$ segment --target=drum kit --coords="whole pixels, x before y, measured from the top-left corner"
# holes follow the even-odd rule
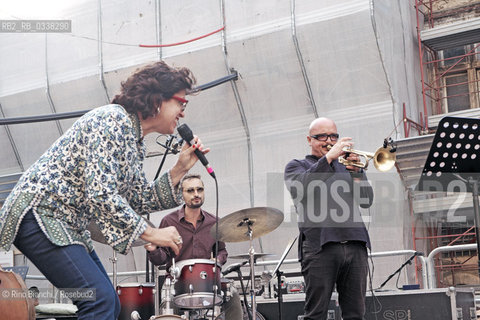
[[[165,293],[162,304],[162,312],[158,304],[160,289],[158,283],[158,276],[155,277],[156,284],[148,283],[143,284],[135,283],[117,285],[116,270],[116,253],[111,260],[113,265],[113,283],[120,298],[121,310],[120,320],[159,319],[167,320],[176,319],[205,319],[210,316],[216,319],[224,319],[224,314],[216,313],[221,305],[230,299],[231,294],[230,289],[233,285],[231,280],[221,278],[221,265],[215,265],[214,260],[202,259],[190,259],[177,262],[173,259],[169,275],[164,283]],[[252,320],[252,314],[257,319],[263,319],[256,310],[255,291],[255,272],[254,267],[257,259],[269,256],[269,254],[255,252],[253,245],[253,240],[269,233],[276,229],[283,221],[283,213],[279,210],[269,207],[256,207],[237,211],[219,219],[218,223],[212,227],[211,232],[212,237],[224,242],[238,242],[249,241],[250,247],[248,253],[232,256],[228,258],[249,260],[240,265],[249,264],[250,274],[250,311],[247,306],[248,319]],[[94,241],[105,243],[104,237],[94,223],[89,225],[89,230]],[[183,313],[182,317],[175,314],[171,304],[179,313]],[[138,241],[135,246],[143,245],[143,241]]]

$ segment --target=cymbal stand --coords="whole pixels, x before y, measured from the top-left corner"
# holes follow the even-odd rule
[[[112,271],[113,275],[112,279],[113,283],[113,287],[117,290],[117,259],[118,261],[117,255],[115,250],[113,248],[113,256],[110,258],[109,258],[112,264]]]
[[[250,258],[249,262],[250,266],[250,272],[251,282],[250,289],[252,308],[252,315],[256,316],[256,299],[254,287],[255,283],[254,261],[255,259],[255,251],[253,245],[253,231],[251,227],[252,226],[254,222],[249,219],[250,218],[245,218],[240,224],[239,226],[246,225],[248,229],[249,230],[245,233],[249,238],[250,245],[249,254]]]

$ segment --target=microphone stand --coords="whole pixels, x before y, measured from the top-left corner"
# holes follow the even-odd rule
[[[158,169],[155,175],[154,179],[155,181],[158,177],[166,159],[166,157],[171,149],[171,146],[174,140],[174,136],[170,135],[167,139],[166,144],[161,146],[165,147],[165,152],[166,153],[164,153]],[[146,274],[145,278],[147,283],[150,282],[150,263],[148,259],[148,255],[147,253],[145,257],[146,265]],[[154,276],[153,265],[152,266],[152,280],[154,280]],[[147,214],[147,219],[150,219],[150,214]]]
[[[277,282],[277,292],[278,306],[279,316],[279,320],[282,320],[282,311],[283,299],[283,295],[281,285],[281,277],[283,274],[283,272],[278,269],[276,270]]]
[[[375,289],[378,290],[379,290],[385,286],[387,282],[403,269],[407,264],[411,264],[411,261],[418,255],[422,255],[421,253],[417,252],[413,255],[405,262],[392,274],[381,284],[379,288]]]
[[[174,140],[174,136],[172,135],[170,135],[167,139],[166,144],[161,146],[165,147],[165,153],[164,153],[160,164],[155,176],[154,180],[156,180],[158,177],[165,161],[166,159],[166,157],[171,149],[171,146]]]
[[[289,241],[286,248],[283,253],[282,256],[277,265],[272,273],[276,275],[277,279],[277,295],[279,311],[279,320],[282,320],[282,312],[283,296],[281,290],[281,275],[284,273],[280,271],[280,266],[281,266],[296,240],[297,240],[298,236]]]

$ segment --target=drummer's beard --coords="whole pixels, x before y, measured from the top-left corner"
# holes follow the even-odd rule
[[[204,203],[203,199],[199,198],[194,198],[190,203],[186,204],[186,206],[192,209],[196,209],[201,207],[203,204]],[[198,200],[197,199],[201,200],[198,202],[194,202],[194,200]]]

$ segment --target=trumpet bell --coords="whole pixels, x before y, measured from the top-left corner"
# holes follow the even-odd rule
[[[395,165],[396,159],[396,154],[391,152],[390,153],[390,149],[381,147],[376,151],[373,158],[376,169],[382,172],[384,172],[388,171]]]

